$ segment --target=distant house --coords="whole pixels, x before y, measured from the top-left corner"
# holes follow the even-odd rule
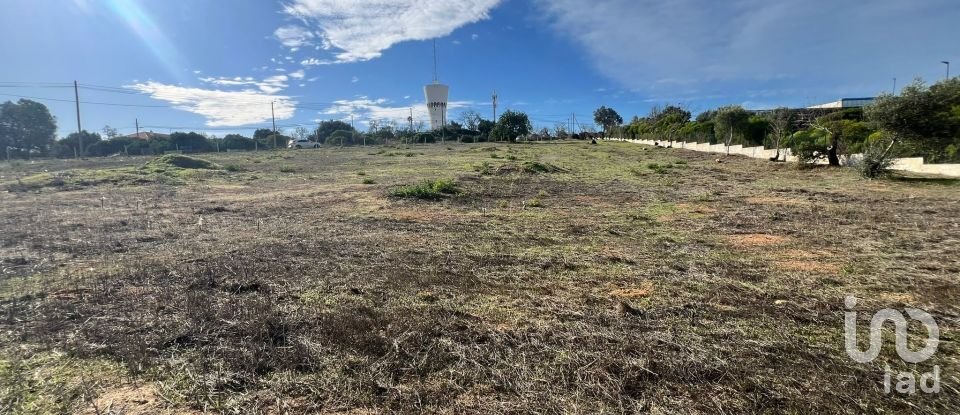
[[[168,139],[170,136],[167,134],[156,133],[151,131],[149,132],[143,132],[125,135],[124,138],[135,138],[144,140],[161,139]]]
[[[823,104],[806,107],[809,109],[834,109],[857,108],[867,107],[875,102],[875,98],[871,97],[865,98],[841,98],[840,100]]]

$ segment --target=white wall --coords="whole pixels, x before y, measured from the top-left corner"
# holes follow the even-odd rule
[[[768,160],[776,155],[776,149],[767,149],[763,147],[743,147],[739,145],[730,146],[729,150],[724,144],[694,143],[687,143],[673,142],[673,148],[683,148],[687,150],[725,154],[734,154]],[[923,157],[896,159],[891,169],[899,171],[904,171],[928,174],[934,174],[952,177],[960,177],[960,164],[925,164]],[[622,141],[653,146],[655,142],[659,142],[661,146],[667,146],[665,141],[607,138],[611,141]],[[780,149],[780,160],[794,162],[798,159],[790,153],[790,149]],[[853,154],[843,160],[844,164],[854,164],[862,158],[862,154]]]

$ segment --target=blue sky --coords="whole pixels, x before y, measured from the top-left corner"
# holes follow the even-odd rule
[[[254,128],[270,126],[270,102],[274,102],[278,126],[289,130],[299,125],[311,126],[320,120],[353,118],[360,129],[371,119],[405,121],[412,106],[416,119],[426,120],[422,86],[433,79],[433,41],[439,49],[439,80],[450,85],[451,116],[469,108],[491,117],[490,93],[495,89],[500,97],[499,111],[510,108],[527,112],[539,127],[565,123],[572,112],[585,125],[596,106],[615,107],[625,119],[646,113],[652,105],[681,104],[696,113],[719,105],[740,104],[750,108],[811,105],[844,97],[872,96],[914,79],[939,80],[945,75],[944,60],[955,62],[954,72],[960,75],[960,4],[955,0],[808,0],[804,2],[771,0],[472,0],[454,1],[394,0],[171,1],[125,0],[4,0],[0,21],[0,100],[17,100],[18,96],[42,98],[57,118],[61,137],[76,129],[71,82],[79,80],[83,128],[96,131],[108,124],[130,134],[137,118],[144,129],[162,132],[181,130],[251,134]]]

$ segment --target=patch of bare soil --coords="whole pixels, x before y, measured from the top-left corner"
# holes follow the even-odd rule
[[[88,405],[81,413],[85,415],[102,414],[118,414],[135,415],[158,414],[172,415],[189,414],[198,414],[199,412],[182,409],[173,409],[167,408],[167,404],[159,395],[155,387],[150,384],[142,384],[137,386],[127,385],[102,391],[94,400],[92,405]]]
[[[654,284],[650,281],[643,281],[638,287],[632,288],[623,288],[614,290],[610,292],[611,296],[618,299],[636,299],[649,297],[654,291]]]
[[[790,238],[768,234],[739,234],[737,235],[729,235],[725,237],[726,241],[732,246],[740,248],[752,248],[782,245],[788,242]]]
[[[839,274],[841,268],[838,264],[820,261],[800,260],[788,260],[777,263],[777,265],[781,267],[789,270],[822,274]]]

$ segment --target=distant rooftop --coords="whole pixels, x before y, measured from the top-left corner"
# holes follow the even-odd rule
[[[145,140],[156,139],[162,139],[169,138],[169,134],[156,133],[151,131],[149,132],[143,132],[126,135],[122,137],[129,138],[137,138]]]
[[[840,100],[823,104],[806,107],[809,109],[831,109],[854,108],[861,108],[872,104],[876,101],[874,97],[867,97],[863,98],[841,98]]]

